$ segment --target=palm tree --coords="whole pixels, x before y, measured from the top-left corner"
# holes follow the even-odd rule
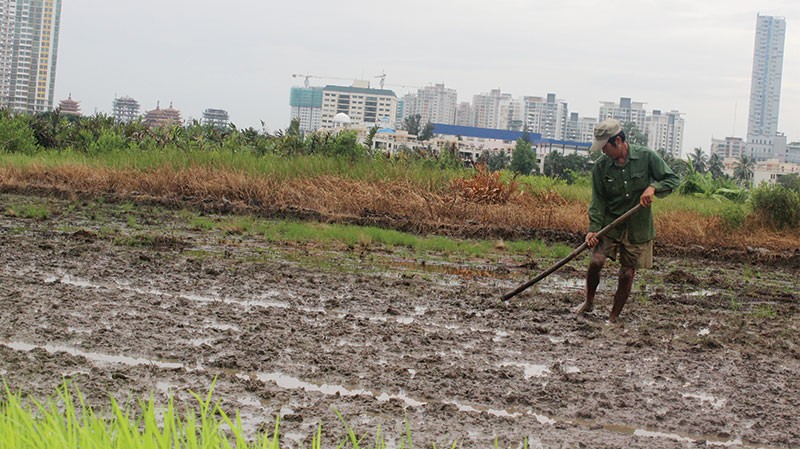
[[[755,159],[744,154],[743,153],[734,165],[734,178],[743,186],[750,187],[752,183],[755,166]]]
[[[693,153],[689,155],[689,160],[691,164],[695,171],[701,174],[705,173],[707,161],[707,157],[700,146],[693,149]]]
[[[710,156],[707,165],[708,172],[712,175],[713,179],[717,179],[725,176],[724,171],[724,166],[722,157],[719,154],[715,153]]]

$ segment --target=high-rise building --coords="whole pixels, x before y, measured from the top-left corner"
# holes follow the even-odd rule
[[[645,131],[646,111],[642,102],[632,102],[630,98],[621,97],[619,103],[610,102],[606,101],[602,102],[599,112],[599,121],[611,118],[619,120],[622,124],[630,122],[634,123],[638,129],[644,133]]]
[[[396,94],[392,90],[376,89],[369,88],[368,82],[354,82],[353,86],[339,86],[329,85],[323,88],[323,96],[321,116],[321,128],[334,128],[334,117],[341,112],[349,117],[350,125],[359,125],[376,126],[384,124],[391,124],[396,122],[397,104]]]
[[[524,105],[525,127],[529,132],[540,133],[544,138],[561,140],[565,140],[566,136],[568,111],[567,103],[561,100],[557,100],[555,94],[549,92],[546,98],[529,96],[524,97]]]
[[[596,118],[590,117],[580,117],[577,112],[572,112],[568,121],[567,122],[567,132],[565,140],[577,142],[592,142],[594,135],[593,131],[598,122]]]
[[[750,155],[760,160],[768,159],[777,156],[783,149],[781,156],[785,157],[785,137],[779,135],[777,131],[780,100],[785,36],[786,26],[785,19],[781,17],[763,16],[759,14],[757,18],[751,80],[750,101],[748,119],[747,144]],[[776,148],[783,145],[781,149]]]
[[[471,110],[472,108],[470,102],[460,102],[457,107],[456,114],[456,120],[455,124],[459,126],[470,126]]]
[[[474,95],[471,108],[470,126],[481,128],[503,129],[500,125],[508,125],[508,112],[513,99],[511,95],[506,93],[502,93],[500,89],[493,89],[489,93],[485,93]],[[513,112],[513,106],[511,110]]]
[[[16,112],[35,113],[44,112],[53,110],[57,53],[61,4],[61,0],[0,0],[0,106],[7,107]]]
[[[655,151],[663,151],[668,154],[677,159],[681,158],[684,129],[684,120],[681,112],[674,110],[663,113],[659,110],[653,110],[651,115],[647,116],[645,128],[642,130],[647,136],[648,143],[647,147]]]
[[[321,127],[322,107],[322,102],[323,96],[322,87],[292,87],[290,93],[291,120],[299,120],[300,130],[304,132],[311,132],[315,131]]]
[[[502,98],[499,104],[499,112],[497,129],[517,131],[523,131],[524,127],[524,123],[523,110],[524,110],[523,101],[519,99],[514,99],[509,94],[507,98]]]
[[[423,125],[427,123],[455,124],[457,104],[457,92],[455,89],[445,88],[444,84],[438,84],[418,89],[417,93],[408,95],[404,97],[404,116],[406,117],[417,114],[421,116],[420,121]]]

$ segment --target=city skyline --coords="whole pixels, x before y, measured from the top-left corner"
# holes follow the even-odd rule
[[[767,0],[756,5],[745,1],[675,2],[667,4],[616,0],[602,7],[592,2],[571,0],[557,4],[542,5],[503,1],[491,5],[468,1],[435,5],[414,0],[397,9],[359,0],[333,4],[312,0],[303,4],[264,5],[234,0],[221,9],[217,3],[182,1],[134,5],[82,0],[63,8],[56,100],[71,97],[80,101],[83,113],[109,112],[114,96],[132,96],[146,109],[171,102],[187,117],[198,118],[207,107],[226,109],[237,126],[259,128],[262,119],[270,132],[288,126],[289,87],[302,85],[302,80],[290,76],[297,73],[329,77],[316,84],[348,84],[355,78],[369,79],[376,87],[380,74],[386,74],[386,89],[392,89],[399,97],[419,86],[441,83],[458,91],[458,102],[469,101],[473,95],[499,88],[516,96],[555,94],[568,102],[570,111],[595,117],[602,102],[627,97],[646,102],[646,109],[680,110],[686,122],[684,153],[699,145],[708,152],[712,137],[746,136],[754,30],[757,14],[786,17],[786,53],[779,128],[791,140],[800,140],[800,59],[791,57],[800,41],[800,5],[792,1]]]

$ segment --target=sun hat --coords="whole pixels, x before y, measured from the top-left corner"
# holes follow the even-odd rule
[[[590,149],[590,151],[600,151],[609,140],[610,139],[620,133],[622,130],[621,124],[618,120],[609,118],[597,124],[594,129],[594,139]]]

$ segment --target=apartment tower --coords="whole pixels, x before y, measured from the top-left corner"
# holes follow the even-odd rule
[[[9,108],[15,112],[36,113],[53,110],[57,52],[61,4],[61,0],[0,0],[0,106]]]
[[[779,136],[777,128],[779,111],[786,25],[785,19],[781,17],[763,16],[759,14],[757,18],[753,59],[747,137],[748,150],[750,154],[760,160],[785,155],[785,136]]]

